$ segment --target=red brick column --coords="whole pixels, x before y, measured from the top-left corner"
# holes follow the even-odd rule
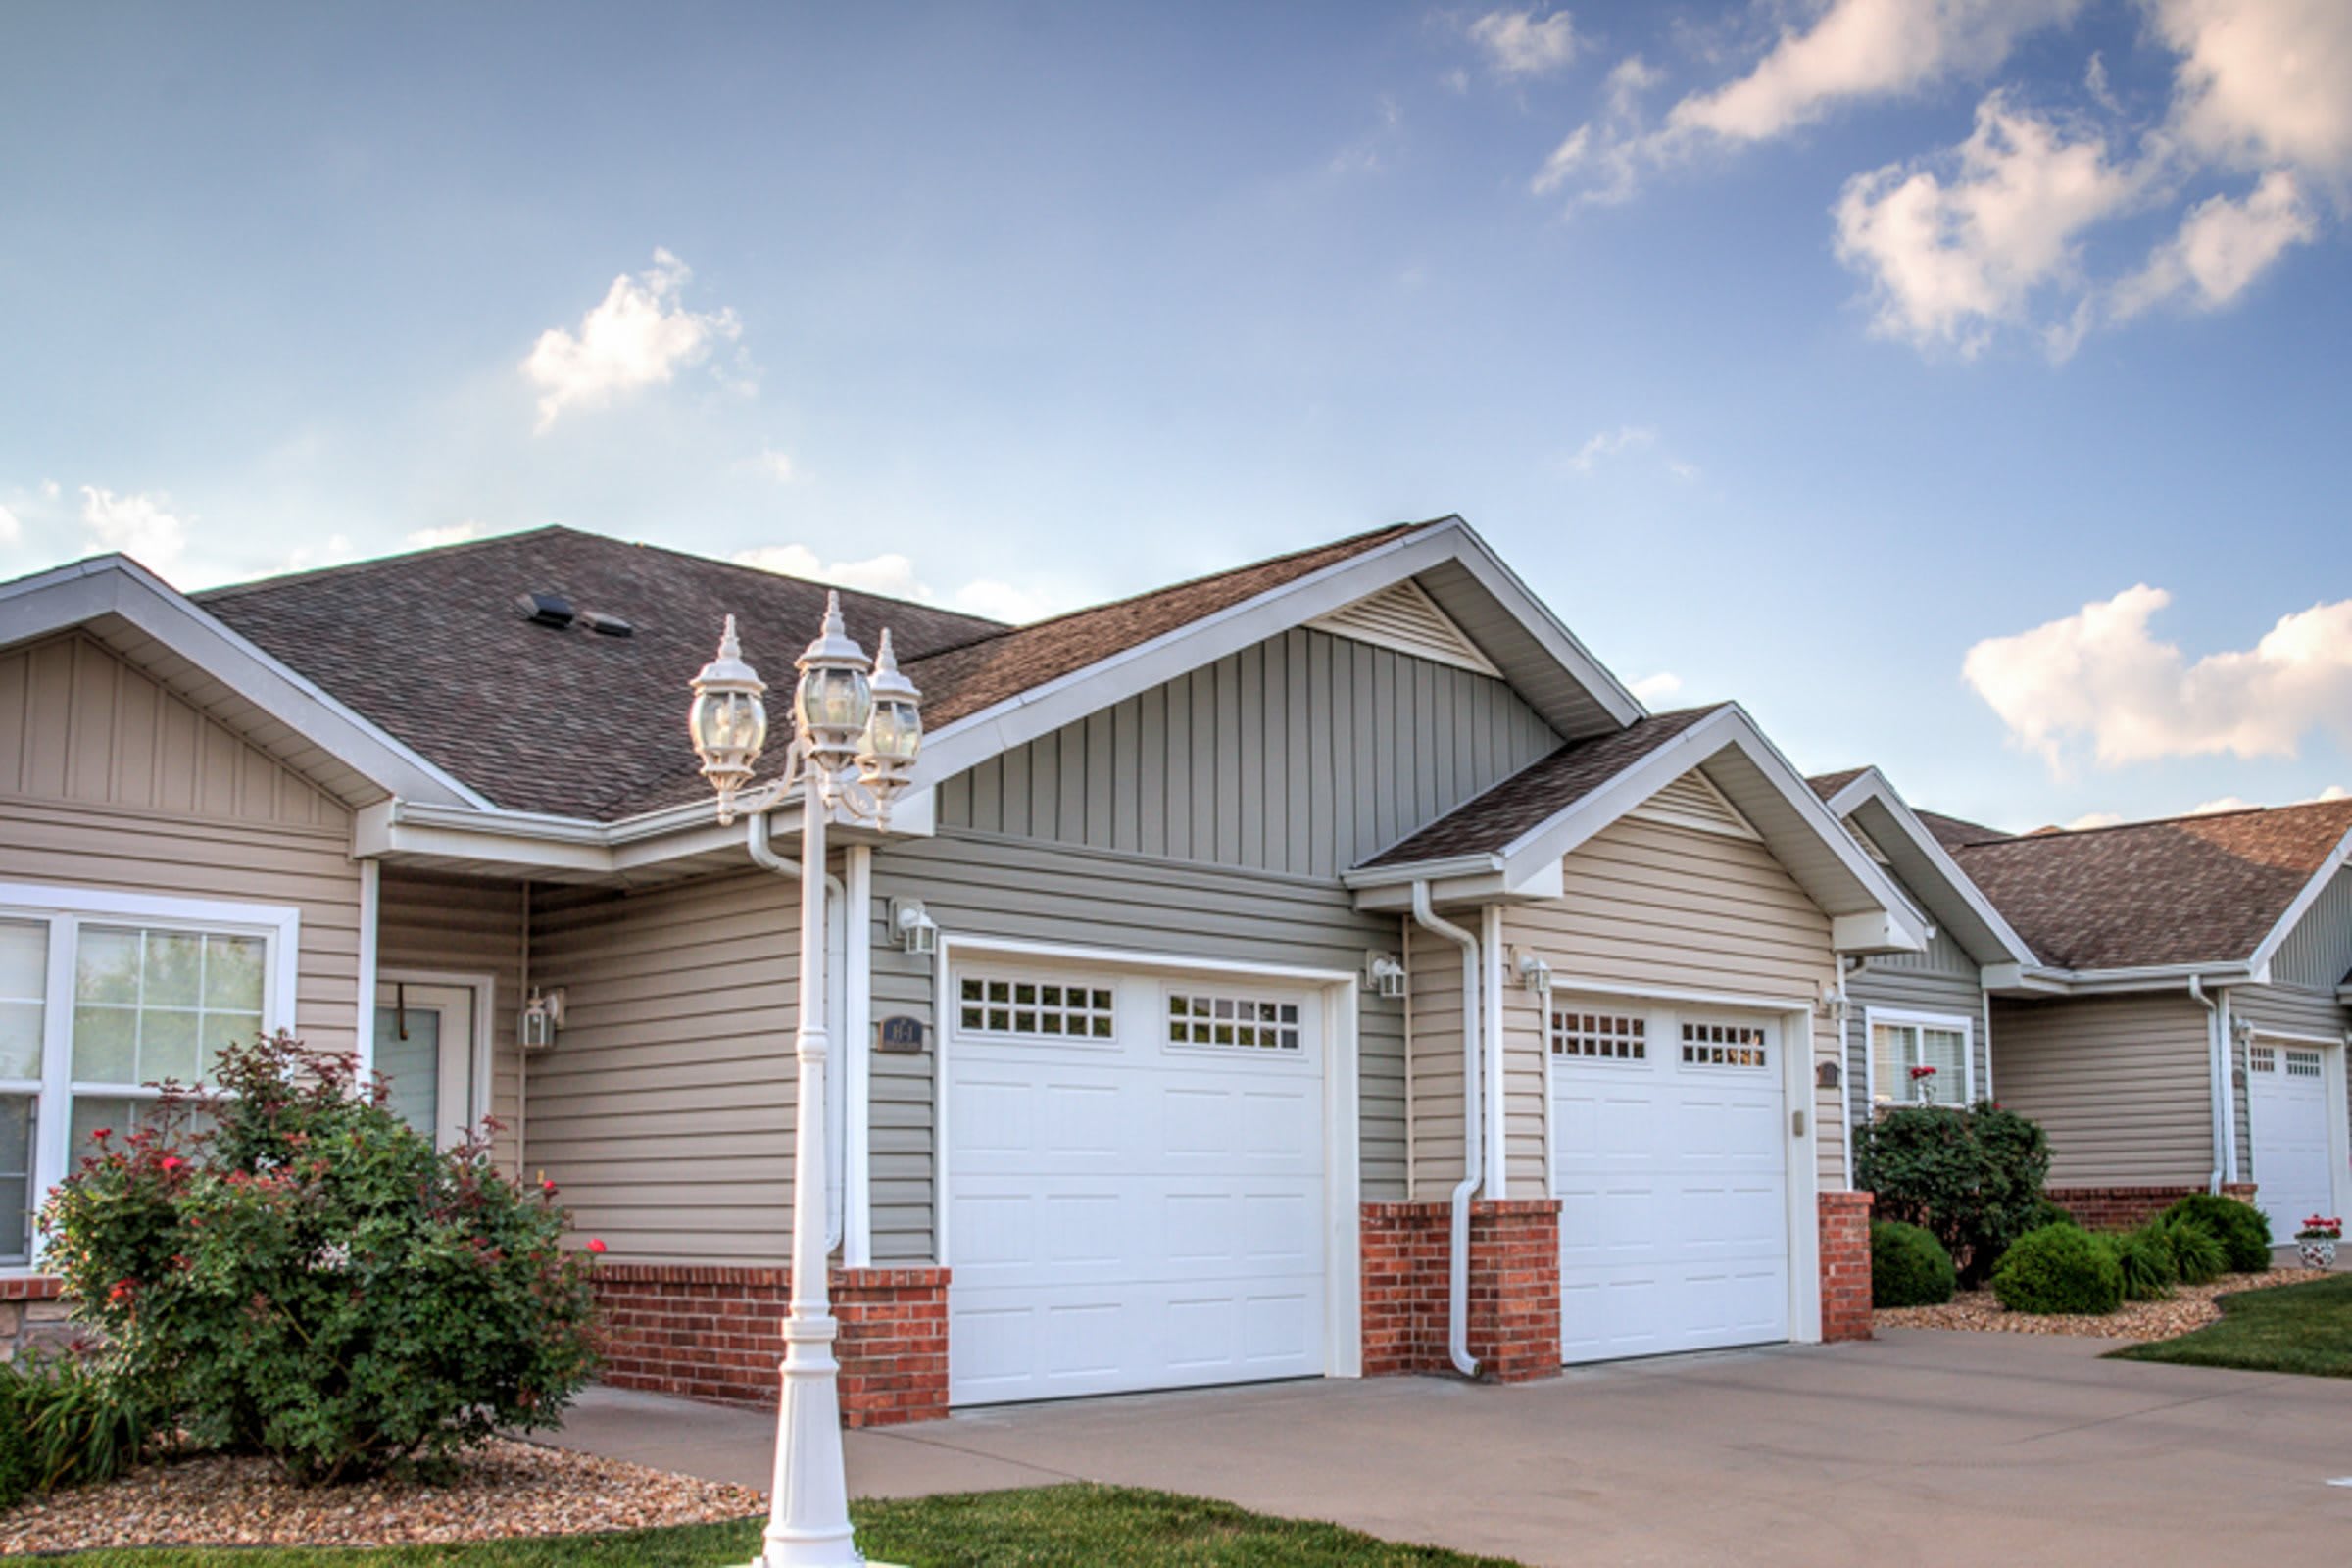
[[[774,1407],[779,1397],[780,1326],[788,1304],[789,1272],[785,1269],[618,1263],[598,1266],[594,1283],[605,1360],[602,1378],[608,1384],[715,1401]],[[830,1287],[841,1335],[836,1342],[844,1424],[855,1428],[941,1417],[947,1414],[946,1268],[832,1270]]]
[[[2104,1187],[2050,1187],[2044,1197],[2068,1210],[2078,1224],[2090,1230],[2126,1230],[2135,1228],[2186,1196],[2207,1191],[2201,1183],[2161,1186]],[[2253,1183],[2227,1183],[2222,1190],[2226,1196],[2252,1203],[2258,1191]]]
[[[1869,1226],[1874,1195],[1862,1192],[1823,1192],[1818,1197],[1823,1343],[1871,1339],[1872,1335],[1872,1266]]]
[[[1559,1375],[1560,1318],[1557,1200],[1472,1203],[1467,1324],[1470,1353],[1481,1362],[1481,1378],[1508,1382]],[[1363,1375],[1379,1376],[1448,1372],[1450,1210],[1446,1202],[1366,1203],[1361,1210]]]

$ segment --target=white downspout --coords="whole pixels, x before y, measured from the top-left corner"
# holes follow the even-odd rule
[[[1508,1198],[1505,1056],[1506,1036],[1503,1005],[1503,965],[1505,958],[1500,905],[1489,905],[1483,908],[1482,933],[1485,947],[1483,1010],[1487,1024],[1483,1041],[1486,1081],[1485,1193],[1488,1200],[1498,1201]]]
[[[803,863],[776,855],[768,841],[766,812],[760,812],[747,817],[747,846],[754,861],[773,873],[797,880],[805,875]],[[844,1180],[827,1180],[827,1230],[825,1250],[829,1253],[844,1244]],[[824,881],[828,892],[829,927],[842,916],[849,900],[841,878],[828,874]],[[847,943],[835,941],[836,932],[829,928],[825,935],[828,971],[832,968],[831,954],[846,949]],[[845,1139],[837,1138],[827,1140],[832,1150],[841,1150]],[[831,1120],[833,1105],[819,1107],[819,1114]],[[796,1124],[805,1111],[795,1105]],[[828,1082],[841,1081],[829,1076]]]
[[[2188,995],[2208,1011],[2210,1092],[2215,1164],[2209,1180],[2209,1192],[2221,1193],[2229,1152],[2228,1048],[2219,1004],[2205,993],[2200,976],[2191,975],[2187,983]]]
[[[1449,1319],[1448,1351],[1453,1367],[1465,1377],[1476,1377],[1480,1364],[1468,1353],[1467,1317],[1470,1201],[1483,1177],[1482,1144],[1480,998],[1481,970],[1478,940],[1467,931],[1434,915],[1426,879],[1412,883],[1412,910],[1414,919],[1426,929],[1459,946],[1463,956],[1462,989],[1464,1134],[1464,1174],[1450,1195]]]

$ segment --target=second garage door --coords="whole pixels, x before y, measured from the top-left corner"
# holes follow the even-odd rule
[[[1326,1370],[1323,1021],[1317,994],[1241,977],[1139,974],[969,960],[952,969],[947,1079],[951,1402],[972,1404],[1312,1375]]]
[[[2269,1218],[2273,1243],[2287,1243],[2310,1215],[2334,1216],[2329,1104],[2324,1048],[2315,1044],[2299,1044],[2257,1038],[2248,1051],[2248,1095],[2257,1201]]]
[[[1562,1358],[1570,1363],[1780,1341],[1789,1337],[1789,1244],[1781,1030],[1771,1017],[1662,1007],[1624,1000],[1560,998],[1552,1003],[1554,1194],[1560,1199]]]

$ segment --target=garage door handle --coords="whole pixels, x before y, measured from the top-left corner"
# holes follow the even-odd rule
[[[1792,1137],[1800,1139],[1806,1136],[1806,1112],[1802,1109],[1797,1109],[1791,1112],[1791,1121]]]

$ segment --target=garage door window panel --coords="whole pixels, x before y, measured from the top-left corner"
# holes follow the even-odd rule
[[[1647,1060],[1647,1018],[1639,1014],[1555,1009],[1550,1018],[1551,1048],[1554,1056],[1600,1063],[1642,1063]]]
[[[1071,1042],[1109,1041],[1115,1034],[1115,991],[1107,982],[1001,974],[967,974],[958,979],[958,1028],[966,1036]]]
[[[1754,1025],[1686,1021],[1681,1028],[1681,1061],[1687,1066],[1762,1070],[1770,1067],[1765,1029]]]
[[[1172,991],[1167,998],[1168,1043],[1180,1047],[1286,1053],[1295,1055],[1302,1050],[1299,1004],[1296,1001],[1189,990]]]

